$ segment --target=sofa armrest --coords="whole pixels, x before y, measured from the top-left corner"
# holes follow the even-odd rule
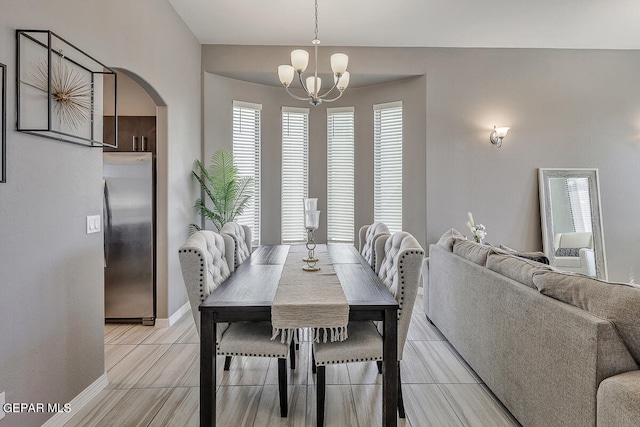
[[[596,276],[595,265],[595,255],[593,249],[585,248],[581,248],[579,252],[580,261],[585,274],[594,277]]]
[[[597,394],[597,427],[603,427],[635,426],[640,425],[640,371],[631,371],[607,378],[600,383]]]

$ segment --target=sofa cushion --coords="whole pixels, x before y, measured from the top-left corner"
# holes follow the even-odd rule
[[[533,277],[534,284],[541,293],[585,310],[598,317],[612,322],[636,362],[640,364],[640,288],[636,286],[627,284],[608,282],[578,274],[559,272],[536,272]]]
[[[464,236],[460,232],[453,228],[448,230],[442,235],[437,243],[437,245],[441,246],[448,249],[451,252],[453,248],[453,240],[456,238],[460,239],[464,239]]]
[[[490,253],[487,258],[486,267],[493,271],[534,289],[536,289],[533,279],[533,274],[538,271],[554,271],[548,265],[528,259],[509,254]]]
[[[458,255],[463,257],[466,259],[482,266],[486,266],[487,256],[492,250],[492,246],[485,245],[462,239],[454,238],[453,245],[453,252]]]

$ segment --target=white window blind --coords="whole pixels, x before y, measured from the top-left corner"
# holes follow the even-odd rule
[[[374,106],[374,220],[385,223],[391,232],[397,232],[402,230],[402,154],[403,136],[402,101],[375,105]]]
[[[233,101],[233,148],[234,162],[238,170],[238,176],[253,178],[253,194],[242,215],[236,217],[235,222],[251,227],[252,235],[252,245],[259,245],[260,241],[260,156],[261,128],[261,105],[237,101]]]
[[[281,196],[281,243],[301,242],[306,241],[306,232],[304,227],[303,198],[308,197],[308,132],[309,110],[305,109],[289,107],[282,107],[282,170],[281,183],[282,187]]]
[[[350,107],[343,108],[327,108],[327,233],[328,241],[353,243],[354,239],[354,153],[354,108]]]
[[[567,178],[565,183],[570,203],[570,209],[575,232],[592,232],[591,207],[589,193],[589,178]]]

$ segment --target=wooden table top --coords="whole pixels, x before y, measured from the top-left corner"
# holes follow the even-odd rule
[[[245,317],[251,311],[253,320],[269,320],[271,307],[288,252],[289,245],[276,245],[274,246],[260,246],[252,253],[251,257],[243,262],[200,306],[200,311],[214,311],[231,321],[234,313]],[[350,318],[354,320],[361,317],[358,312],[368,312],[366,318],[377,317],[370,311],[379,311],[395,306],[397,309],[397,302],[375,273],[365,262],[352,244],[328,244],[328,249],[332,259],[334,268],[340,280],[350,307]],[[300,269],[305,264],[300,259]]]

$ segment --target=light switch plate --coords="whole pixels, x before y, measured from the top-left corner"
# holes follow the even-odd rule
[[[99,215],[94,215],[92,216],[87,216],[86,218],[87,234],[96,233],[100,232],[101,230],[101,216]]]

